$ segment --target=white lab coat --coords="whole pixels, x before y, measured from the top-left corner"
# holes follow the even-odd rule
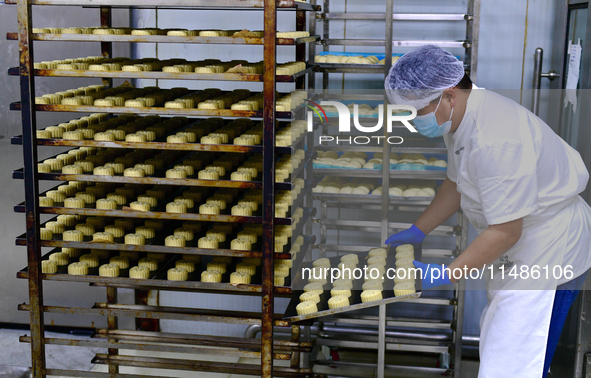
[[[489,226],[524,218],[522,239],[493,264],[493,277],[488,269],[484,271],[487,279],[488,303],[481,317],[480,378],[540,378],[542,373],[555,287],[584,273],[591,265],[591,209],[578,194],[586,187],[589,175],[579,154],[560,138],[539,118],[513,101],[498,94],[474,86],[469,97],[465,114],[458,129],[444,137],[448,151],[448,178],[456,183],[461,197],[461,207],[479,234]],[[525,279],[525,271],[532,272],[536,265],[540,267],[541,277]],[[571,265],[572,276],[564,274],[564,267]],[[508,277],[513,268],[522,278]],[[501,279],[502,270],[507,274]],[[545,265],[549,273],[546,278]]]

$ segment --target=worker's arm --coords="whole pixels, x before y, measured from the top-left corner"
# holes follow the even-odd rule
[[[431,203],[414,224],[426,235],[433,231],[438,226],[457,212],[460,208],[460,194],[457,190],[456,183],[447,178],[446,178],[440,186],[436,195]]]
[[[466,250],[457,257],[449,266],[451,274],[450,281],[455,282],[458,280],[459,272],[454,279],[453,275],[454,269],[464,269],[465,266],[468,272],[473,268],[480,270],[486,265],[493,263],[519,241],[521,237],[523,228],[523,217],[516,220],[501,224],[491,225],[483,232],[468,246]]]

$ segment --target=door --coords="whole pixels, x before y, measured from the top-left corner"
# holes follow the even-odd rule
[[[589,8],[591,1],[571,0],[557,0],[556,5],[554,35],[552,57],[552,69],[561,75],[559,79],[551,82],[551,107],[552,123],[558,125],[557,132],[568,143],[580,153],[588,169],[591,169],[591,95],[591,24]],[[585,354],[591,351],[591,336],[588,325],[583,320],[591,311],[591,280],[587,280],[584,291],[580,292],[568,315],[557,349],[550,368],[551,373],[547,377],[574,378],[583,378],[585,373],[584,368]],[[582,54],[577,93],[578,106],[574,113],[572,105],[564,106],[564,90],[567,81],[569,56],[567,54],[569,42],[577,44],[579,40],[582,47]],[[586,191],[581,194],[587,202],[591,203],[590,189],[588,184]]]
[[[580,153],[588,169],[591,169],[591,121],[591,74],[591,13],[589,9],[590,0],[557,0],[552,57],[552,68],[561,75],[558,80],[553,80],[550,85],[551,91],[550,95],[552,107],[550,112],[549,123],[559,126],[555,129],[562,138]],[[569,43],[580,44],[582,48],[582,52],[577,93],[577,107],[575,112],[571,104],[564,106],[564,92],[569,72],[569,57],[568,53]],[[591,190],[589,184],[587,188],[581,195],[587,202],[591,204]]]

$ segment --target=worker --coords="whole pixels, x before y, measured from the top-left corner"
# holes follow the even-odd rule
[[[491,91],[476,87],[465,73],[463,63],[450,53],[436,46],[428,45],[416,49],[402,56],[391,69],[385,81],[387,95],[391,103],[411,105],[418,109],[414,124],[419,133],[431,138],[443,136],[448,152],[447,176],[432,202],[411,227],[389,237],[384,243],[393,245],[421,243],[430,232],[461,209],[479,234],[469,246],[446,267],[415,261],[414,265],[420,269],[423,290],[455,282],[472,269],[481,271],[486,278],[488,303],[481,317],[480,356],[479,378],[545,378],[569,309],[582,286],[591,263],[591,209],[579,195],[586,187],[589,175],[579,154],[552,131],[544,121],[514,101]]]

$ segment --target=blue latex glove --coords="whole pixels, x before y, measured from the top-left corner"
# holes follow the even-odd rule
[[[414,260],[413,263],[416,268],[421,269],[422,289],[424,290],[443,285],[451,284],[446,270],[443,269],[443,266],[436,264],[425,264],[419,261]],[[417,271],[417,276],[419,273]]]
[[[402,231],[390,236],[385,242],[386,246],[387,245],[391,244],[392,248],[403,244],[419,244],[425,239],[426,235],[418,228],[414,224],[408,229]]]

